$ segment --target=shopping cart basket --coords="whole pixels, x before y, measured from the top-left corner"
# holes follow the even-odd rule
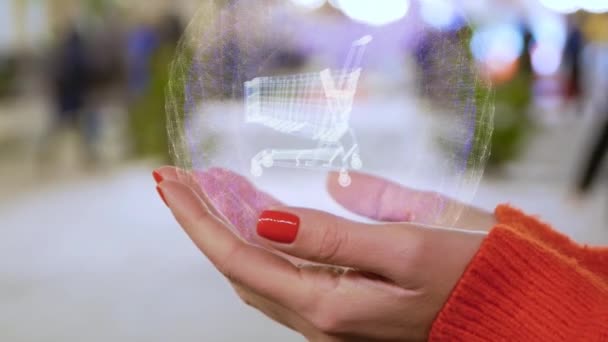
[[[346,188],[350,183],[349,168],[359,169],[363,166],[359,153],[359,147],[354,133],[349,124],[353,101],[361,71],[359,67],[365,49],[372,36],[364,36],[353,43],[349,52],[343,69],[338,71],[327,69],[319,72],[269,77],[259,77],[245,83],[245,121],[265,126],[278,132],[317,141],[316,147],[308,149],[265,149],[256,154],[251,160],[251,173],[259,178],[263,173],[263,167],[287,167],[317,169],[339,169],[339,183]]]

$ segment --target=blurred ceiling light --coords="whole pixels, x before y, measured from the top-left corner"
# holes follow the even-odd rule
[[[450,0],[422,0],[420,3],[421,7],[420,10],[420,14],[423,20],[432,27],[443,30],[452,28],[458,20],[457,12],[454,3]]]
[[[534,71],[538,74],[542,76],[552,76],[558,72],[562,62],[562,50],[558,47],[552,44],[539,44],[533,48],[531,52],[531,61]]]
[[[322,7],[326,2],[326,0],[291,0],[293,3],[304,8],[313,10]]]
[[[578,4],[578,0],[540,0],[540,3],[547,8],[556,12],[567,14],[576,12],[581,8]]]
[[[558,72],[562,62],[562,58],[567,38],[567,24],[565,18],[556,14],[548,14],[546,15],[540,15],[532,17],[530,24],[535,43],[530,52],[532,66],[535,72],[542,76],[552,76]]]
[[[394,22],[404,17],[407,13],[410,6],[410,0],[378,0],[374,1],[364,0],[336,0],[335,3],[343,12],[347,16],[356,21],[362,22],[371,25],[380,26]]]
[[[339,0],[327,0],[328,3],[333,7],[337,9],[341,8],[339,6]]]
[[[476,60],[488,66],[491,70],[496,71],[511,65],[520,57],[524,49],[524,41],[522,32],[516,25],[510,24],[499,24],[477,30],[473,35],[471,42],[471,51]]]
[[[598,13],[608,12],[608,0],[579,0],[579,1],[581,8],[589,12]]]
[[[568,14],[573,13],[579,10],[584,10],[589,12],[598,13],[608,12],[608,0],[539,0],[543,6],[551,10],[561,13]]]
[[[535,40],[538,44],[551,44],[562,49],[565,45],[567,37],[567,24],[565,18],[556,14],[544,14],[542,15],[537,15],[530,18],[530,27]]]

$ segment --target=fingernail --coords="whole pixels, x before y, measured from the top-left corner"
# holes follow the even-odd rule
[[[162,175],[158,172],[157,171],[153,171],[152,176],[153,174],[153,177],[157,184],[163,181],[163,179]]]
[[[160,197],[163,201],[165,204],[166,205],[168,206],[167,202],[161,188],[158,186],[157,185],[156,189]]]
[[[257,229],[258,235],[275,242],[288,244],[293,242],[295,239],[299,228],[300,220],[296,215],[279,211],[267,210],[262,212],[258,220]]]

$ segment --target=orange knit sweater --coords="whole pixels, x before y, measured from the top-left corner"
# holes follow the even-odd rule
[[[503,204],[496,209],[497,224],[492,230],[471,262],[434,323],[429,336],[432,341],[608,341],[608,248],[595,248],[579,245],[537,220]]]

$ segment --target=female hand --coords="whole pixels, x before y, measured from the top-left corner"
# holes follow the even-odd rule
[[[324,212],[304,208],[276,207],[271,211],[262,212],[257,234],[253,239],[261,246],[255,246],[245,242],[232,232],[235,223],[223,210],[223,202],[209,199],[216,194],[203,192],[197,181],[202,175],[181,174],[171,167],[157,170],[159,191],[182,227],[198,247],[231,282],[243,300],[276,321],[302,333],[308,340],[321,341],[368,340],[423,340],[427,338],[433,321],[485,237],[485,231],[493,225],[493,215],[471,208],[467,209],[458,224],[474,230],[463,230],[435,228],[418,223],[390,223],[366,224],[347,220]],[[450,201],[433,194],[415,191],[374,177],[354,173],[352,182],[360,187],[329,188],[330,193],[340,203],[356,213],[374,218],[395,221],[408,218],[423,220],[428,217],[423,206],[408,208],[407,198],[416,195],[416,204],[422,200]],[[372,200],[394,204],[382,207],[387,211],[376,212]],[[244,179],[231,177],[231,181],[240,181],[248,188]],[[352,192],[359,192],[367,196],[354,197]],[[406,202],[396,203],[395,198],[404,198]],[[275,201],[268,197],[268,203]],[[351,198],[362,199],[355,202]]]

